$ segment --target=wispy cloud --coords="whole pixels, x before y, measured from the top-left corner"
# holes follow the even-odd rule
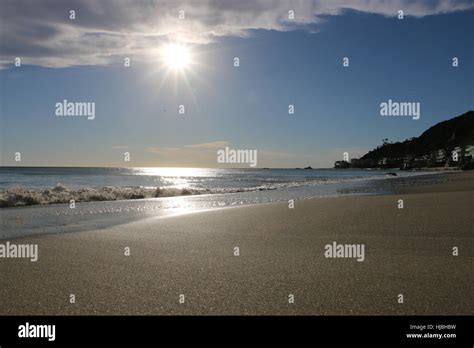
[[[194,44],[205,44],[226,36],[246,37],[255,29],[286,31],[305,28],[308,24],[316,24],[328,15],[340,15],[346,10],[351,10],[388,16],[396,16],[398,10],[403,10],[406,16],[420,17],[446,13],[474,8],[474,2],[466,0],[395,0],[391,1],[363,0],[238,0],[167,1],[139,0],[66,0],[2,0],[0,4],[0,63],[11,64],[15,57],[21,57],[23,63],[51,67],[64,67],[76,65],[102,65],[121,62],[124,56],[145,60],[153,56],[157,47],[165,41],[177,40]],[[76,11],[76,20],[69,20],[69,10]],[[287,19],[289,10],[296,12],[294,20]],[[180,20],[178,16],[180,10],[184,10],[185,20]],[[314,27],[307,30],[315,31]]]
[[[155,155],[155,161],[161,166],[184,166],[207,167],[216,167],[217,163],[217,150],[229,145],[228,141],[215,141],[213,142],[180,146],[174,147],[148,147],[146,151]]]
[[[345,148],[334,148],[329,150],[319,151],[315,151],[311,153],[303,154],[305,153],[294,153],[282,151],[276,151],[264,149],[258,151],[259,167],[286,167],[291,168],[311,166],[315,168],[325,168],[332,167],[335,161],[342,160],[344,152],[348,153],[350,158],[358,158],[368,152],[369,148],[357,147],[349,147]]]
[[[254,150],[254,148],[242,147],[236,147],[227,141],[216,141],[206,143],[187,145],[172,147],[149,147],[145,150],[155,156],[151,161],[152,165],[175,167],[181,166],[188,167],[248,167],[248,165],[233,164],[223,165],[217,163],[217,151],[226,147],[237,150]],[[367,152],[369,148],[335,148],[328,151],[307,154],[301,153],[295,153],[264,148],[256,148],[258,157],[258,167],[304,167],[308,165],[315,167],[331,167],[335,161],[343,159],[343,153],[348,151],[350,158],[355,158],[359,157]]]
[[[229,145],[229,142],[225,141],[215,141],[213,142],[203,143],[199,144],[185,145],[177,147],[149,147],[146,149],[148,153],[149,152],[161,155],[169,154],[170,152],[177,151],[189,152],[189,153],[213,151],[217,151],[217,150]]]

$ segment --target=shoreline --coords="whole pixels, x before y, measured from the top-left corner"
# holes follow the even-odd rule
[[[306,181],[273,183],[273,185],[261,184],[257,186],[245,187],[212,188],[208,187],[184,187],[180,188],[174,187],[148,186],[87,186],[77,187],[58,183],[52,187],[25,187],[21,185],[0,189],[0,210],[8,208],[18,208],[40,206],[49,206],[57,204],[83,203],[98,202],[112,202],[137,201],[151,199],[174,197],[191,197],[207,195],[260,192],[310,187],[316,184],[321,186],[339,184],[349,184],[361,181],[366,182],[373,180],[382,180],[394,178],[410,178],[428,175],[434,175],[461,171],[453,170],[440,170],[436,168],[432,171],[428,170],[406,171],[398,170],[398,176],[388,169],[359,169],[365,173],[374,173],[387,172],[385,176],[370,177],[338,178],[313,178]],[[328,169],[342,172],[346,169]]]
[[[404,188],[405,194],[310,199],[295,202],[295,208],[291,209],[283,202],[214,210],[164,219],[152,218],[84,232],[24,237],[14,242],[38,244],[39,254],[37,263],[22,259],[0,259],[0,267],[5,286],[0,289],[0,315],[86,315],[91,314],[122,315],[214,315],[349,315],[468,315],[474,313],[472,262],[474,257],[473,222],[474,172],[452,175],[452,180],[432,187]],[[363,263],[352,259],[329,259],[324,256],[325,245],[332,243],[364,243],[366,255]],[[397,209],[397,199],[404,199],[405,209]],[[459,246],[459,256],[452,256],[452,246]],[[179,294],[186,294],[186,303],[180,304],[178,300]],[[288,294],[295,294],[295,304],[288,304]],[[75,294],[77,303],[69,303],[69,294]],[[404,304],[397,303],[398,294],[404,294]],[[240,248],[240,256],[233,256],[236,245]],[[123,255],[126,247],[130,247],[130,256]]]
[[[268,191],[256,191],[239,193],[209,194],[169,197],[105,201],[77,202],[72,210],[68,204],[61,203],[14,207],[0,209],[0,219],[3,228],[0,232],[0,240],[25,237],[29,235],[37,235],[78,232],[118,225],[149,218],[182,215],[195,212],[217,210],[229,207],[252,205],[256,206],[270,203],[294,201],[304,201],[310,199],[320,199],[344,197],[383,195],[399,193],[401,187],[423,186],[435,183],[437,187],[439,183],[450,179],[448,174],[442,176],[437,173],[420,173],[419,175],[394,177],[388,176],[375,179],[360,179],[347,181],[337,184],[329,183],[316,186],[318,191],[305,196],[301,195],[312,186]],[[462,177],[462,173],[457,173],[454,177]]]

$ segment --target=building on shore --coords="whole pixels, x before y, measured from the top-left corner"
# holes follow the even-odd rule
[[[402,157],[386,157],[374,159],[375,158],[355,158],[350,161],[336,161],[333,168],[392,168],[409,169],[435,167],[451,167],[462,166],[468,163],[474,162],[474,144],[472,145],[460,146],[452,148],[438,149],[425,154],[416,156],[412,154]]]

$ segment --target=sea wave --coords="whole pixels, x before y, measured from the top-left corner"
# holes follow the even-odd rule
[[[272,181],[262,183],[259,185],[244,187],[208,188],[184,187],[145,187],[141,186],[121,187],[117,186],[95,187],[85,187],[77,189],[69,188],[59,183],[54,187],[50,189],[29,189],[22,187],[17,187],[0,191],[0,208],[37,205],[69,203],[73,200],[77,202],[108,201],[129,200],[181,196],[209,194],[221,194],[276,190],[307,186],[335,184],[348,181],[355,181],[385,178],[379,175],[374,177],[330,178],[321,178],[302,181],[278,182]]]
[[[73,200],[77,202],[105,201],[128,200],[192,195],[234,193],[257,191],[265,191],[294,186],[294,183],[278,184],[273,183],[250,187],[226,188],[217,188],[211,189],[207,188],[151,187],[117,187],[111,186],[96,188],[85,187],[78,189],[72,189],[58,183],[54,188],[44,190],[32,189],[27,189],[23,187],[17,187],[6,190],[0,190],[0,208],[37,205],[69,203]]]
[[[91,188],[87,187],[78,189],[70,189],[58,183],[54,188],[43,190],[35,190],[18,187],[6,190],[0,191],[0,207],[8,207],[49,204],[70,203],[72,199],[76,202],[105,201],[126,200],[151,198],[177,196],[201,194],[203,191],[186,188],[169,188],[129,187],[112,187],[110,186],[98,188]]]

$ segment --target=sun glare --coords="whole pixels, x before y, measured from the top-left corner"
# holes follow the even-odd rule
[[[191,54],[190,49],[182,45],[176,44],[170,44],[162,48],[162,56],[164,64],[168,67],[173,70],[183,70],[189,67],[191,63]]]

